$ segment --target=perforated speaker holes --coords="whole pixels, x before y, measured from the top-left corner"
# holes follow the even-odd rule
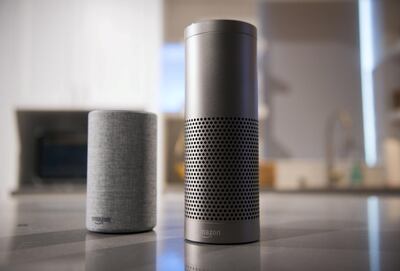
[[[189,119],[185,121],[185,216],[190,219],[224,221],[257,219],[259,215],[258,148],[258,120],[246,118],[210,117]]]

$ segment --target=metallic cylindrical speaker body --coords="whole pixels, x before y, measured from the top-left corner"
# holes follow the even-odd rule
[[[186,61],[185,143],[185,238],[190,241],[209,243],[245,243],[259,240],[259,197],[258,168],[258,117],[256,51],[256,28],[248,23],[225,20],[213,20],[195,23],[187,27],[185,31]]]
[[[156,115],[149,113],[130,111],[101,110],[89,112],[88,147],[87,196],[86,226],[88,230],[96,232],[117,233],[140,232],[150,230],[155,227],[156,221],[156,163],[157,125]]]

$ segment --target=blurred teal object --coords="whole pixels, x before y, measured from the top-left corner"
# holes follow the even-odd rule
[[[351,184],[352,185],[358,186],[362,184],[363,178],[361,163],[362,162],[356,162],[353,166],[351,170],[350,178]]]

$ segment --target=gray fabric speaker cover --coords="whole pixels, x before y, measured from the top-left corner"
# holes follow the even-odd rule
[[[87,195],[86,226],[89,231],[115,233],[150,231],[156,224],[156,155],[157,133],[157,120],[155,114],[130,111],[107,111],[93,111],[89,113],[88,148]]]

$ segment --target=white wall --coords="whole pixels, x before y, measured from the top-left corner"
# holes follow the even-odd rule
[[[164,42],[183,42],[184,28],[196,21],[208,19],[229,19],[242,20],[257,25],[257,4],[258,0],[165,0],[164,19]]]
[[[263,56],[261,64],[263,70],[261,78],[265,80],[264,84],[265,98],[269,108],[269,117],[266,129],[267,140],[266,144],[267,156],[274,158],[297,158],[320,159],[325,157],[326,129],[328,120],[337,110],[346,110],[351,114],[354,126],[354,133],[359,152],[362,156],[363,151],[361,90],[358,36],[358,13],[356,1],[310,1],[306,2],[286,1],[272,1],[260,4],[260,9],[262,30],[259,36],[267,50]]]
[[[162,33],[162,0],[135,1],[137,0],[0,0],[0,126],[0,196],[5,195],[16,187],[18,149],[17,134],[14,111],[18,108],[88,109],[93,108],[124,108],[154,110],[157,103],[159,56]]]

